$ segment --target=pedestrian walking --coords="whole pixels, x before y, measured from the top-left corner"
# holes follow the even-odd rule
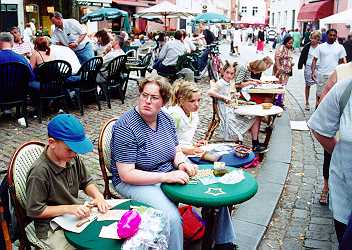
[[[283,40],[283,44],[275,51],[275,61],[273,69],[273,74],[279,79],[279,83],[285,85],[286,85],[290,76],[292,76],[292,67],[294,66],[292,48],[293,42],[293,38],[290,36],[285,36],[287,37]],[[276,104],[280,106],[284,107],[284,94],[279,94],[281,95],[277,95],[277,97]]]
[[[256,53],[261,52],[259,53],[264,53],[265,41],[265,34],[262,26],[261,26],[258,31],[257,40],[257,46]]]
[[[295,50],[300,50],[301,42],[301,35],[297,27],[292,33],[293,41],[293,48],[295,53],[297,51]]]
[[[77,56],[81,64],[94,57],[93,44],[88,40],[87,32],[83,27],[77,20],[73,19],[63,19],[61,12],[55,12],[53,13],[49,13],[49,17],[51,21],[55,26],[51,39],[52,43],[54,44],[67,46],[73,50]]]
[[[309,99],[310,93],[310,87],[316,84],[316,80],[312,78],[312,71],[311,66],[313,59],[315,50],[316,50],[318,45],[319,45],[321,37],[321,33],[318,31],[314,31],[313,33],[312,31],[310,38],[309,37],[310,42],[307,43],[304,47],[301,53],[298,64],[298,69],[302,69],[304,65],[305,90],[304,92],[305,94],[305,110],[309,111],[310,109]]]

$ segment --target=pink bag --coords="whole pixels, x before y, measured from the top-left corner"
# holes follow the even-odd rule
[[[134,210],[130,210],[126,212],[123,215],[117,225],[117,233],[120,238],[129,238],[136,234],[139,228],[139,226],[141,222],[141,217],[138,212]]]

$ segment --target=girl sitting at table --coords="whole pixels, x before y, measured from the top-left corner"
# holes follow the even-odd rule
[[[187,155],[192,155],[199,154],[203,152],[199,147],[207,143],[205,140],[201,140],[193,144],[193,138],[199,122],[198,110],[200,105],[201,95],[200,91],[195,85],[190,82],[181,79],[174,82],[173,89],[171,99],[171,105],[165,110],[173,119],[175,123],[177,136],[182,149],[183,153]]]
[[[230,105],[232,101],[231,96],[231,83],[234,79],[235,75],[236,63],[230,63],[226,60],[223,68],[223,72],[222,79],[213,84],[208,92],[208,95],[214,98],[218,99],[219,116],[221,120],[220,125],[220,130],[223,135],[225,140],[231,140],[237,137],[241,142],[243,139],[243,134],[249,130],[251,134],[252,138],[252,145],[254,153],[263,153],[267,151],[266,147],[261,146],[258,139],[261,117],[243,116],[236,114],[234,108]]]
[[[200,90],[192,83],[181,79],[174,82],[171,98],[171,106],[166,110],[174,120],[176,127],[176,132],[182,151],[186,154],[199,154],[204,151],[199,146],[206,144],[205,140],[197,141],[195,145],[192,144],[193,138],[199,122],[198,113],[200,105],[201,95]],[[227,249],[235,249],[234,240],[235,242],[235,234],[234,227],[231,221],[231,216],[227,207],[220,207],[218,221],[216,228],[215,245],[214,250]]]

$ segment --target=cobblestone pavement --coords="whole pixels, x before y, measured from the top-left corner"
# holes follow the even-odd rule
[[[269,227],[259,247],[260,250],[273,249],[337,249],[337,242],[334,230],[333,222],[331,213],[327,207],[319,205],[319,198],[322,185],[322,170],[323,152],[319,143],[313,138],[311,133],[307,131],[292,131],[292,158],[285,186]],[[304,111],[304,100],[303,96],[304,84],[303,71],[294,70],[294,76],[290,80],[288,86],[288,93],[286,96],[286,104],[290,120],[308,120],[311,114],[314,110],[311,104],[311,112]],[[315,87],[311,92],[311,97],[315,97]],[[314,98],[310,98],[310,103],[314,105]]]
[[[259,249],[300,249],[309,248],[328,249],[337,248],[330,211],[326,207],[322,207],[317,203],[321,186],[322,175],[321,171],[322,159],[322,152],[321,148],[308,132],[293,132],[292,160],[284,191],[275,211],[271,224],[263,239]],[[94,143],[94,152],[84,155],[84,160],[90,172],[96,179],[101,190],[103,184],[99,164],[97,148],[97,140],[101,126],[109,119],[120,115],[134,106],[138,95],[137,85],[133,81],[129,83],[125,104],[121,104],[121,100],[112,100],[112,109],[107,108],[106,102],[102,102],[102,110],[98,111],[94,103],[85,106],[85,116],[80,116],[77,108],[68,111],[77,115],[84,124],[87,132]],[[20,127],[14,118],[0,118],[0,171],[6,169],[11,156],[19,145],[28,140],[39,140],[45,142],[47,135],[46,125],[54,113],[45,116],[42,125],[38,123],[37,119],[31,118],[29,128]],[[295,71],[293,76],[289,83],[286,101],[289,114],[291,120],[301,120],[308,119],[310,113],[303,112],[303,90],[304,84],[302,71]],[[200,125],[196,137],[201,139],[205,135],[212,111],[211,99],[206,94],[209,84],[205,78],[202,82],[197,83],[202,92],[202,100],[200,110]],[[224,58],[235,60],[242,63],[254,58],[259,58],[264,55],[255,54],[255,47],[243,46],[240,57],[232,57],[228,55],[229,45],[225,44],[220,48]],[[250,170],[255,175],[260,169]]]

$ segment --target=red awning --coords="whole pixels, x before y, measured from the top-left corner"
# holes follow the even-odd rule
[[[326,1],[310,2],[312,3],[303,4],[299,12],[297,19],[297,21],[317,21],[322,18],[329,16],[333,14],[333,0],[324,0]]]

